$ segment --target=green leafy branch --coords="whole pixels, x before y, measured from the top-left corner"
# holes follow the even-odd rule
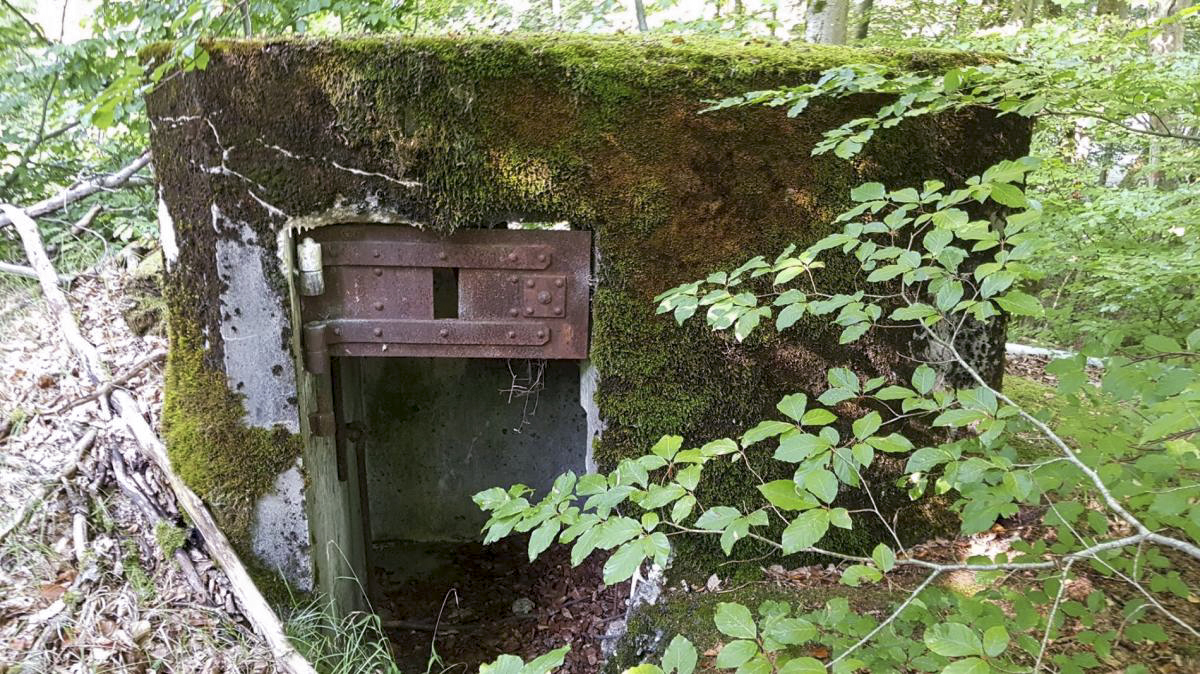
[[[929,574],[885,619],[856,635],[832,660],[811,671],[853,671],[885,656],[869,644],[893,632],[918,602],[927,601],[935,579],[948,572],[1046,573],[1048,614],[1024,621],[1019,651],[1005,656],[1009,633],[975,634],[969,627],[934,616],[925,621],[924,642],[946,672],[1007,671],[1031,660],[1041,666],[1060,607],[1073,607],[1061,593],[1078,561],[1121,576],[1152,600],[1155,591],[1178,591],[1178,581],[1139,562],[1149,544],[1200,558],[1192,516],[1200,514],[1190,500],[1200,455],[1193,443],[1200,402],[1200,379],[1196,367],[1199,330],[1185,344],[1155,338],[1158,357],[1136,360],[1112,357],[1105,380],[1106,397],[1125,405],[1115,442],[1074,446],[1046,422],[989,384],[963,352],[963,327],[970,321],[985,323],[1006,313],[1037,314],[1039,302],[1016,288],[1030,273],[1029,262],[1040,245],[1027,229],[1040,213],[1018,185],[1035,164],[1023,160],[1001,163],[952,192],[939,183],[891,191],[874,182],[859,186],[851,196],[859,204],[837,218],[844,228],[798,253],[791,247],[769,264],[763,257],[659,295],[659,310],[683,322],[700,312],[714,330],[732,330],[741,341],[768,318],[784,331],[808,314],[842,325],[842,343],[858,340],[874,329],[903,329],[925,341],[931,363],[918,366],[907,383],[878,376],[864,381],[847,368],[829,370],[829,387],[813,402],[803,392],[784,397],[777,407],[782,418],[762,421],[737,439],[724,438],[687,450],[679,436],[664,437],[643,457],[624,460],[608,475],[561,476],[549,494],[534,505],[525,486],[483,491],[475,500],[490,514],[486,541],[528,531],[531,560],[556,541],[571,546],[574,565],[598,549],[611,552],[604,567],[605,583],[620,582],[634,576],[645,562],[666,566],[675,535],[717,536],[727,556],[741,540],[752,539],[785,555],[806,551],[844,562],[840,581],[851,586],[876,582],[898,567],[921,568]],[[890,528],[895,547],[880,542],[869,557],[836,552],[819,546],[831,528],[853,528],[851,513],[835,502],[846,487],[872,491],[864,476],[879,452],[908,456],[902,481],[915,499],[932,487],[939,494],[955,494],[964,534],[981,532],[1023,507],[1044,507],[1057,541],[1014,541],[1011,552],[953,563],[932,562],[909,553]],[[705,504],[702,479],[705,466],[724,459],[743,465],[763,496],[761,506],[745,510],[723,504]],[[792,671],[747,629],[718,656],[718,663],[747,672]],[[836,250],[857,260],[870,289],[838,294],[820,289],[821,256]],[[767,441],[776,446],[769,459],[794,467],[793,478],[768,481],[751,465]],[[1082,357],[1056,364],[1067,394],[1086,400]],[[1043,439],[1050,453],[1025,462],[1012,444],[1017,434],[1033,432]],[[904,433],[917,421],[949,435],[950,441],[917,448]],[[955,389],[944,386],[951,366],[966,374],[971,386]],[[1157,601],[1153,607],[1194,634],[1193,628]],[[865,510],[887,524],[886,515],[874,507]],[[992,217],[972,218],[970,212],[991,211]],[[1136,429],[1139,444],[1124,443]]]

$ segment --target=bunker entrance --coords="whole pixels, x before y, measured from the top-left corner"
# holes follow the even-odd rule
[[[590,563],[572,569],[566,556],[554,553],[529,565],[524,539],[482,546],[480,530],[486,519],[471,497],[486,488],[523,483],[543,493],[562,471],[586,472],[594,423],[588,424],[594,375],[586,363],[590,233],[574,231],[469,230],[444,239],[406,227],[349,225],[314,230],[297,244],[305,367],[319,376],[309,428],[333,447],[337,475],[360,527],[353,565],[371,608],[379,614],[403,671],[423,671],[433,644],[448,663],[465,663],[470,670],[504,652],[536,654],[575,641],[580,662],[598,663],[605,625],[620,612],[624,594],[601,585],[601,569]]]

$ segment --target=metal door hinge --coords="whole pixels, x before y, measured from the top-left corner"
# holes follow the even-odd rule
[[[305,237],[297,246],[297,265],[299,273],[299,291],[302,296],[317,296],[323,293],[325,289],[323,273],[323,265],[321,244],[316,242],[310,237]]]

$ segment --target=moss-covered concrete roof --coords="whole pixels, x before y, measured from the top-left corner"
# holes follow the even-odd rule
[[[829,68],[854,64],[872,64],[913,71],[937,70],[994,60],[1001,55],[925,48],[861,48],[763,40],[737,40],[707,36],[580,35],[567,34],[520,34],[449,37],[366,36],[323,38],[299,37],[216,40],[204,44],[213,53],[245,55],[283,50],[315,50],[341,54],[345,58],[369,54],[372,58],[394,51],[423,51],[465,66],[469,60],[478,74],[496,77],[528,72],[529,65],[560,69],[586,83],[591,78],[616,78],[631,84],[657,89],[701,89],[721,82],[768,77],[792,78],[801,73],[818,73]],[[165,47],[161,45],[148,48],[144,56],[153,57]],[[795,82],[791,78],[778,84]]]

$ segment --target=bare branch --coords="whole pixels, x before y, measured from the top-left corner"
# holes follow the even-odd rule
[[[30,28],[37,40],[45,46],[53,46],[52,41],[45,35],[40,26],[29,19],[8,0],[0,0],[1,3],[11,12]]]
[[[150,163],[150,153],[147,151],[138,156],[135,160],[115,173],[103,177],[81,182],[53,197],[40,201],[24,209],[24,214],[31,218],[36,218],[63,209],[68,205],[103,190],[114,189],[129,185],[145,185],[144,181],[134,180],[135,174]],[[0,228],[13,224],[13,218],[7,212],[0,216]]]

